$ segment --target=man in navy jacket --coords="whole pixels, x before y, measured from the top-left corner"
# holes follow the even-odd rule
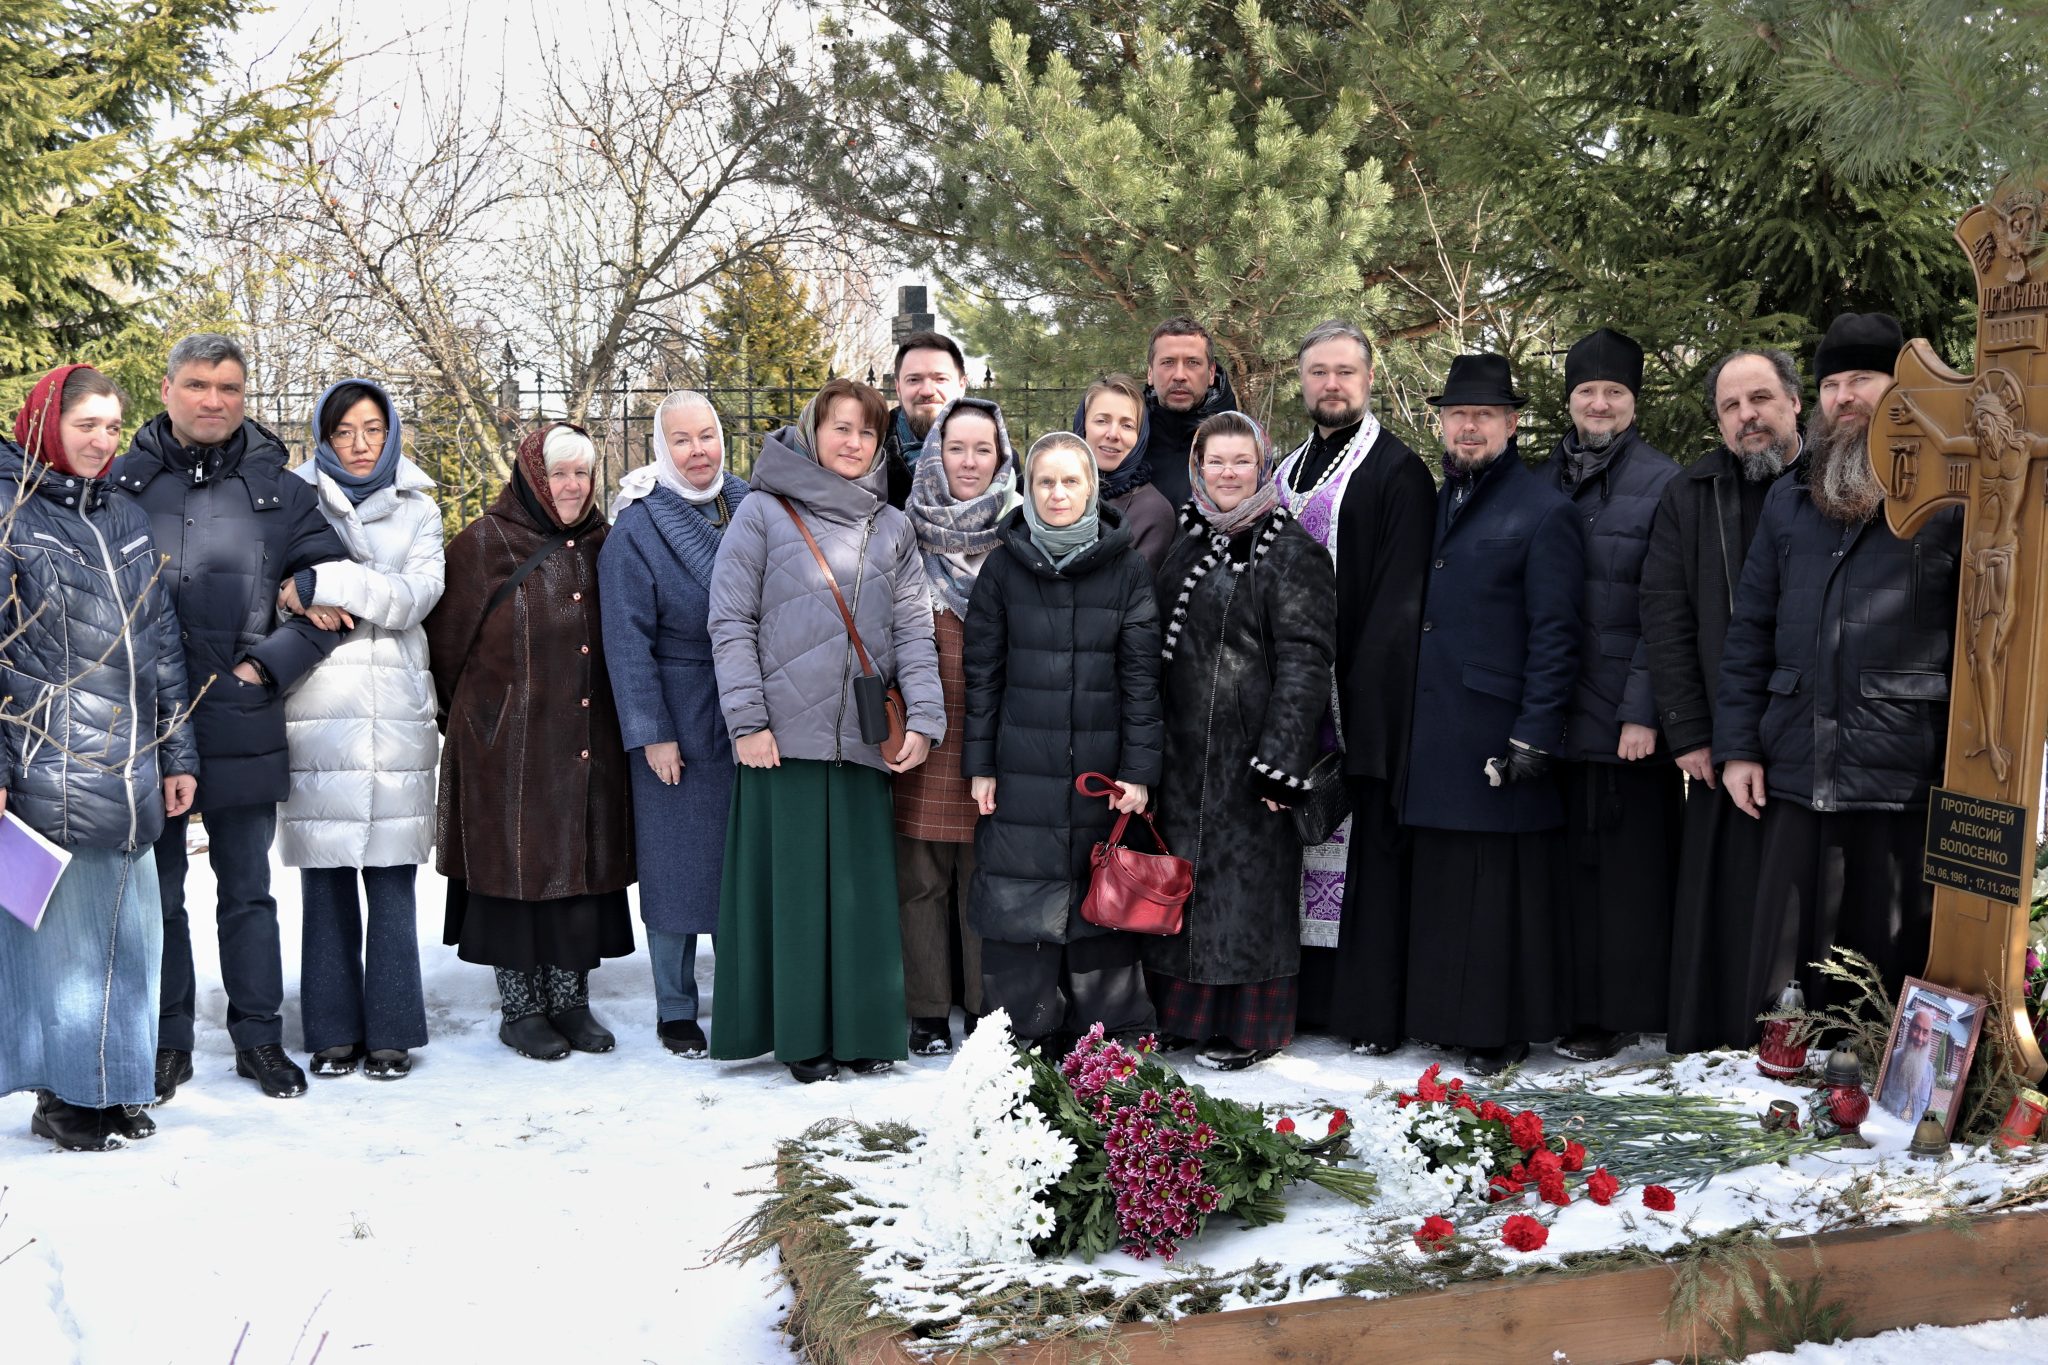
[[[1553,885],[1563,806],[1549,767],[1562,746],[1579,670],[1585,543],[1573,503],[1520,461],[1514,436],[1524,396],[1514,391],[1505,357],[1465,354],[1454,359],[1444,392],[1428,400],[1439,409],[1446,449],[1423,617],[1402,818],[1412,835],[1407,1032],[1416,1038],[1470,1048],[1469,1070],[1492,1075],[1527,1055],[1529,1040],[1553,1038],[1561,1024],[1559,931]]]
[[[1804,978],[1810,1008],[1838,1003],[1840,991],[1806,967],[1837,945],[1858,950],[1879,966],[1889,998],[1926,962],[1933,896],[1920,875],[1929,786],[1941,777],[1945,752],[1962,509],[1942,511],[1909,541],[1893,536],[1881,514],[1883,493],[1866,455],[1867,424],[1888,385],[1904,337],[1895,319],[1876,313],[1837,317],[1816,351],[1819,407],[1806,436],[1806,458],[1772,487],[1745,564],[1719,674],[1712,746],[1729,796],[1744,814],[1765,822],[1747,997],[1761,1011],[1792,977]]]
[[[201,760],[195,811],[203,814],[217,890],[216,927],[237,1071],[275,1098],[302,1095],[306,1077],[282,1050],[282,960],[268,861],[277,804],[290,794],[282,694],[331,652],[341,637],[300,614],[279,621],[279,586],[302,570],[349,555],[321,514],[312,485],[286,473],[284,448],[274,435],[244,417],[246,366],[240,347],[226,336],[198,333],[172,347],[162,392],[166,412],[144,424],[113,471],[113,483],[148,512],[155,548],[165,559],[162,580],[177,611],[194,707],[191,724]],[[159,1104],[192,1076],[196,990],[185,896],[187,816],[167,820],[154,849],[165,928],[156,1081]]]
[[[1633,338],[1604,327],[1576,341],[1564,361],[1570,425],[1538,472],[1574,502],[1587,542],[1581,665],[1558,774],[1565,805],[1560,915],[1566,931],[1567,994],[1561,1054],[1585,1061],[1610,1058],[1629,1035],[1665,1032],[1672,904],[1682,816],[1682,777],[1661,740],[1638,599],[1652,523],[1663,489],[1678,472],[1676,463],[1642,437],[1634,419],[1645,354]]]

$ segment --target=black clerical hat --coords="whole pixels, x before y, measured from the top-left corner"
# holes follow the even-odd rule
[[[1431,406],[1506,406],[1519,408],[1527,402],[1527,396],[1513,391],[1508,360],[1503,356],[1491,354],[1462,354],[1453,358],[1443,392],[1426,400]]]
[[[1565,389],[1567,396],[1581,384],[1599,381],[1619,383],[1634,393],[1640,393],[1644,366],[1644,351],[1635,340],[1610,328],[1603,327],[1577,341],[1568,351],[1565,363]]]
[[[1893,316],[1879,312],[1862,314],[1845,313],[1834,319],[1817,348],[1815,360],[1816,382],[1843,371],[1868,370],[1891,375],[1904,342],[1902,326]]]

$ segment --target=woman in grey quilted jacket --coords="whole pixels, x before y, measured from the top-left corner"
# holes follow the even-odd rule
[[[859,1073],[879,1070],[908,1055],[889,773],[914,769],[945,736],[946,720],[924,572],[910,522],[886,501],[887,466],[877,457],[887,409],[875,389],[841,378],[827,383],[793,426],[766,435],[754,472],[753,492],[736,511],[713,566],[708,621],[721,706],[739,764],[725,847],[716,958],[713,1057],[739,1060],[771,1051],[802,1082],[829,1079],[843,1062]],[[906,746],[892,763],[862,733],[856,683],[863,649],[879,677],[900,687],[906,707]],[[835,590],[858,628],[860,647],[850,637]]]
[[[444,589],[443,527],[432,480],[403,455],[400,420],[386,391],[365,379],[332,384],[314,406],[313,456],[292,472],[315,488],[322,516],[348,549],[350,559],[318,564],[280,586],[280,611],[309,615],[318,626],[348,630],[340,644],[285,697],[292,793],[278,813],[284,863],[302,869],[302,1022],[313,1075],[339,1077],[361,1068],[373,1079],[399,1079],[410,1072],[410,1051],[428,1041],[416,935],[415,869],[431,852],[438,740],[424,620]]]
[[[194,799],[198,758],[188,727],[186,673],[177,620],[159,578],[159,560],[145,514],[124,495],[111,494],[102,476],[120,444],[123,398],[112,382],[86,366],[56,369],[35,386],[14,427],[17,444],[0,439],[0,477],[12,501],[0,528],[0,558],[7,576],[0,635],[7,643],[0,672],[0,807],[11,818],[0,831],[0,859],[9,869],[0,916],[0,1095],[33,1088],[39,1096],[30,1131],[72,1150],[103,1151],[156,1131],[141,1106],[154,1100],[162,921],[152,847],[167,817],[182,814]],[[45,904],[32,887],[38,867],[51,874],[68,857]]]

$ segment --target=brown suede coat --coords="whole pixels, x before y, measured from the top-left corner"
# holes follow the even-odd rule
[[[495,502],[446,547],[447,591],[425,623],[444,732],[437,817],[437,869],[479,893],[531,902],[623,889],[635,880],[628,769],[600,638],[597,559],[607,528],[601,516],[544,560],[487,619],[483,610],[494,592],[558,528],[541,523],[510,482]]]

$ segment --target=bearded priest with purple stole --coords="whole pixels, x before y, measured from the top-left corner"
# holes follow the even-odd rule
[[[1310,330],[1298,350],[1303,403],[1315,432],[1279,465],[1279,485],[1297,522],[1332,556],[1338,578],[1336,652],[1331,709],[1321,732],[1324,751],[1342,748],[1341,773],[1353,813],[1328,842],[1305,850],[1297,1027],[1350,1039],[1355,1051],[1373,1055],[1390,1052],[1402,1042],[1407,922],[1406,850],[1398,818],[1434,507],[1433,480],[1421,459],[1368,411],[1374,349],[1356,324],[1333,319]]]

